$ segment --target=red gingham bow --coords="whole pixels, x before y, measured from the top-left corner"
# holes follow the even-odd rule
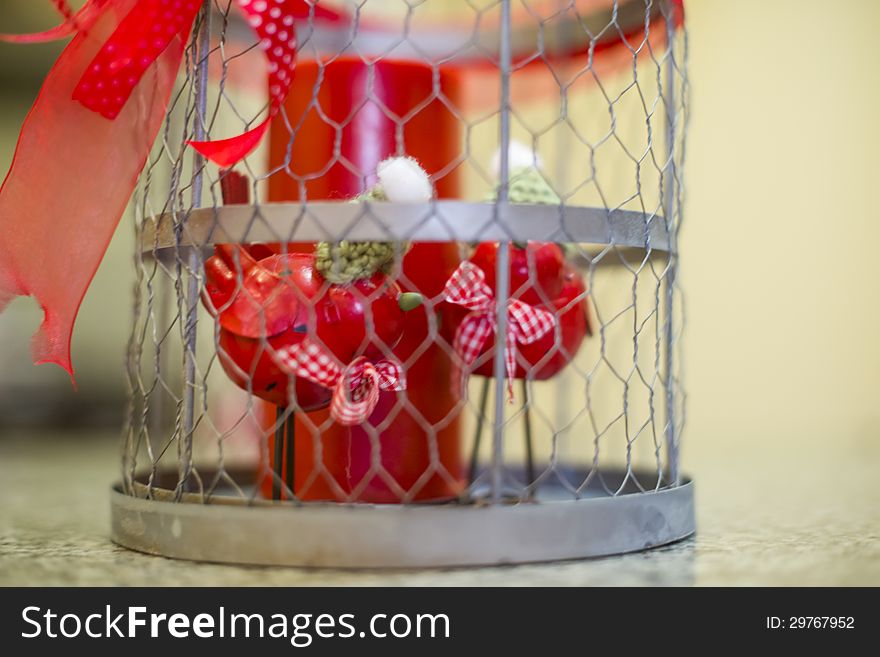
[[[406,381],[402,364],[391,358],[372,363],[366,357],[359,357],[343,368],[332,356],[312,341],[306,339],[301,342],[283,349],[279,354],[282,361],[296,375],[333,390],[330,413],[335,421],[344,426],[354,426],[363,423],[372,413],[378,403],[380,390],[406,390]]]
[[[454,348],[466,365],[472,364],[482,350],[488,337],[496,331],[494,293],[485,281],[485,274],[481,268],[468,261],[461,263],[444,286],[445,301],[465,307],[471,311],[463,320],[457,330],[454,340]],[[509,398],[513,400],[512,380],[516,370],[516,343],[532,344],[554,328],[556,319],[553,313],[530,305],[516,299],[509,299],[507,332],[505,342],[505,353]]]

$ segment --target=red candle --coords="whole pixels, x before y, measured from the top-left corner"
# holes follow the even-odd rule
[[[460,154],[460,122],[437,96],[437,91],[454,104],[460,84],[453,74],[442,70],[436,83],[433,68],[418,62],[383,60],[367,66],[360,58],[341,58],[323,66],[313,61],[298,61],[293,87],[285,106],[288,122],[297,129],[294,137],[281,117],[273,122],[270,132],[270,168],[288,166],[269,178],[270,201],[299,200],[304,192],[309,200],[351,198],[374,184],[376,165],[389,155],[404,154],[415,157],[430,175],[447,170]],[[358,502],[399,503],[405,494],[412,500],[444,499],[457,495],[463,486],[458,387],[451,384],[452,364],[447,352],[433,343],[407,370],[407,406],[395,410],[397,395],[384,393],[369,422],[375,427],[396,412],[388,427],[377,434],[362,427],[347,428],[334,424],[315,437],[316,429],[328,422],[328,411],[316,411],[296,420],[295,487],[297,495],[304,500],[344,500],[355,491]],[[460,262],[456,243],[415,243],[403,261],[403,271],[413,290],[434,298]],[[405,334],[393,353],[404,363],[429,338],[424,307],[408,313]],[[455,197],[459,190],[455,170],[434,181],[439,197]],[[377,454],[381,456],[379,468],[374,462]],[[314,245],[297,245],[305,251]]]

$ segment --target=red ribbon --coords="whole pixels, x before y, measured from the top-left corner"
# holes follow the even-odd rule
[[[229,167],[251,153],[263,138],[272,120],[281,109],[292,85],[297,49],[297,43],[294,24],[296,20],[309,18],[310,6],[305,0],[236,0],[249,23],[260,39],[260,46],[268,60],[269,74],[269,105],[267,117],[258,125],[242,135],[224,140],[199,142],[189,141],[190,145],[207,158],[222,167]],[[314,10],[317,18],[337,18],[333,12],[316,6]]]
[[[280,360],[297,376],[334,390],[330,408],[330,415],[339,425],[352,426],[361,424],[367,420],[375,409],[379,399],[380,390],[406,390],[406,381],[402,364],[393,358],[370,362],[366,357],[359,357],[343,368],[335,358],[308,338],[301,342],[285,348],[279,352]]]
[[[74,15],[62,0],[52,0],[65,18],[61,25],[41,33],[25,35],[0,35],[0,39],[16,42],[42,42],[74,35],[73,39],[53,66],[22,128],[12,165],[0,191],[0,310],[15,296],[33,295],[44,309],[45,319],[33,341],[34,361],[57,363],[73,376],[69,344],[77,311],[134,188],[162,122],[193,23],[204,2],[200,0],[90,0]],[[296,52],[295,21],[313,13],[318,18],[340,18],[337,14],[302,0],[236,0],[259,39],[268,61],[270,100],[266,120],[244,134],[224,140],[191,142],[194,149],[224,168],[252,153],[282,106],[291,86]]]
[[[485,281],[485,274],[479,266],[467,261],[462,262],[447,282],[444,289],[445,301],[467,308],[471,311],[462,321],[455,334],[453,347],[466,365],[471,365],[483,349],[488,338],[496,331],[495,304],[494,293]],[[536,308],[517,299],[509,299],[507,305],[508,310],[505,352],[509,400],[513,401],[512,381],[516,371],[516,344],[530,344],[538,340],[554,328],[556,321],[555,315],[547,310]]]

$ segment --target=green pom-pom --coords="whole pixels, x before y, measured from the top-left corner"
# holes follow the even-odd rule
[[[345,284],[369,277],[378,272],[389,274],[393,269],[395,262],[405,254],[409,247],[409,243],[377,242],[357,242],[343,241],[337,244],[322,242],[317,245],[315,253],[316,259],[316,268],[327,281],[336,284]],[[350,202],[384,202],[389,200],[381,184],[377,184],[354,198]],[[402,303],[415,303],[415,298],[410,298]]]
[[[558,205],[561,200],[539,171],[533,168],[528,168],[513,173],[510,178],[508,192],[509,203]],[[497,200],[498,188],[497,186],[488,200],[492,201]]]
[[[343,241],[337,244],[322,242],[316,246],[316,268],[326,280],[336,284],[344,284],[372,276],[375,272],[390,273],[397,257],[402,255],[402,247],[394,243],[378,242],[355,242]]]
[[[508,198],[510,203],[539,204],[559,204],[561,200],[537,169],[529,168],[513,175],[510,180],[509,185]]]

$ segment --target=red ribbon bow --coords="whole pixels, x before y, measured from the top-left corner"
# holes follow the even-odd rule
[[[0,35],[0,39],[19,43],[48,41],[75,35],[48,75],[22,129],[12,165],[0,191],[0,310],[15,296],[33,295],[43,307],[45,318],[33,341],[34,362],[55,362],[72,374],[70,340],[77,311],[134,188],[161,125],[195,18],[204,4],[202,0],[89,0],[75,15],[64,0],[52,0],[65,19],[61,25],[42,33],[23,35]],[[292,82],[297,43],[294,29],[295,20],[310,16],[337,19],[341,16],[305,0],[236,0],[257,36],[268,61],[270,100],[266,120],[242,135],[217,141],[189,142],[198,152],[224,168],[253,152],[285,101]]]
[[[444,286],[445,301],[465,307],[471,311],[462,321],[455,334],[453,347],[466,365],[471,365],[482,351],[487,340],[496,330],[494,293],[485,281],[485,274],[479,266],[467,261],[461,263]],[[507,305],[508,311],[505,352],[509,400],[513,401],[512,381],[516,371],[516,343],[530,344],[538,340],[554,328],[556,321],[554,314],[546,310],[536,308],[517,299],[509,299]]]
[[[394,359],[388,359],[372,362],[360,356],[343,368],[333,357],[312,341],[306,339],[301,342],[285,348],[279,352],[280,360],[297,376],[334,390],[330,408],[331,417],[342,426],[356,426],[366,421],[375,409],[379,399],[380,390],[391,390],[398,391],[407,389],[403,365]]]

